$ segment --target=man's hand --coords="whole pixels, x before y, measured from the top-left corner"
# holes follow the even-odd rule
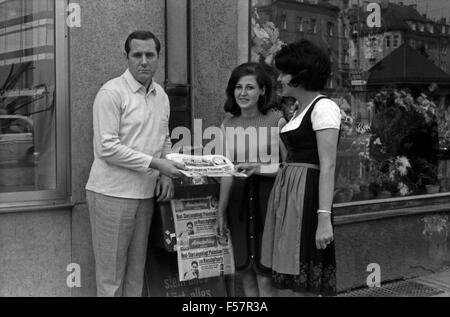
[[[260,172],[260,164],[252,163],[242,163],[244,164],[239,164],[235,166],[236,170],[239,172],[243,172],[249,176],[251,176],[255,174],[259,174]]]
[[[156,188],[156,192],[157,202],[166,202],[171,200],[174,196],[174,186],[172,180],[172,179],[167,176],[163,175],[161,175],[157,182]]]
[[[183,176],[183,174],[179,171],[182,170],[187,170],[186,166],[183,164],[178,163],[170,160],[153,158],[153,159],[149,167],[155,169],[159,170],[161,174],[165,175],[170,178],[179,178]]]

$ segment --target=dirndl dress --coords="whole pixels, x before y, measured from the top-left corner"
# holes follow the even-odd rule
[[[269,200],[262,242],[261,261],[262,265],[272,271],[273,282],[278,289],[290,289],[299,292],[320,294],[324,296],[331,296],[336,294],[336,273],[335,246],[333,241],[325,250],[317,250],[315,238],[318,222],[317,212],[319,205],[319,161],[316,136],[310,119],[315,103],[314,103],[307,112],[301,124],[297,129],[280,134],[282,139],[288,150],[287,162],[277,176]]]

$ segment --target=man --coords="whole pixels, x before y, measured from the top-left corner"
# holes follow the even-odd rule
[[[199,279],[199,275],[198,262],[196,261],[192,261],[191,266],[191,270],[186,272],[185,271],[184,277],[185,282],[186,280]]]
[[[180,238],[186,238],[190,235],[196,234],[195,233],[193,228],[194,226],[192,222],[188,222],[186,225],[186,230],[179,235]]]
[[[125,52],[128,68],[123,75],[108,82],[99,91],[94,102],[93,113],[94,143],[94,160],[87,185],[87,201],[90,214],[96,269],[97,296],[142,296],[148,235],[154,208],[154,199],[155,193],[158,202],[170,200],[173,196],[174,190],[171,178],[182,176],[178,169],[184,169],[184,165],[164,159],[171,149],[168,124],[170,111],[168,96],[153,79],[158,66],[161,43],[151,32],[135,31],[126,39]]]

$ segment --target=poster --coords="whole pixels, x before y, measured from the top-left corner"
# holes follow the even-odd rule
[[[179,273],[179,281],[185,281],[215,277],[233,274],[235,269],[233,251],[229,232],[219,237],[216,232],[216,226],[218,207],[218,203],[217,198],[209,196],[202,198],[178,199],[171,202],[177,240],[177,253]]]

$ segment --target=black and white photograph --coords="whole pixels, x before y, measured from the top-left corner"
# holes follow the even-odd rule
[[[450,297],[450,0],[0,0],[0,297],[81,297],[186,298],[174,305],[158,302],[169,310],[215,313],[241,311],[275,312],[275,298],[280,298],[293,308],[312,297],[320,301],[349,298]],[[211,304],[197,304],[198,298],[210,298]]]

